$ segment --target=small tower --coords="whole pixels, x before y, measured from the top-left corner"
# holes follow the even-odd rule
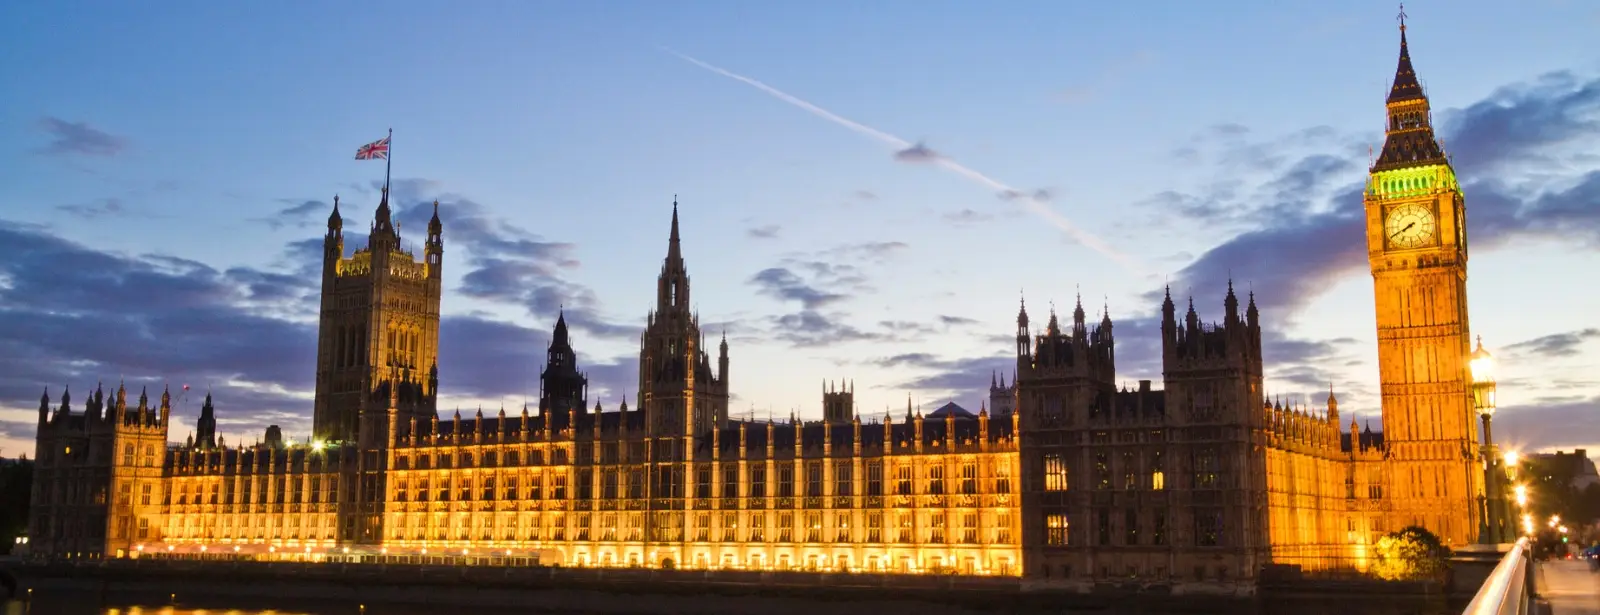
[[[837,386],[825,382],[823,393],[823,415],[825,423],[834,424],[844,424],[850,421],[851,411],[854,406],[853,393],[853,382]]]

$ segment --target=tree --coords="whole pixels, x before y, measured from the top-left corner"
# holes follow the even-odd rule
[[[1410,526],[1386,535],[1376,544],[1377,561],[1373,571],[1381,578],[1387,580],[1418,580],[1434,578],[1444,571],[1449,553],[1437,536],[1422,527]]]
[[[23,458],[15,461],[0,460],[0,555],[9,554],[15,545],[15,538],[25,533],[28,521],[34,463]]]

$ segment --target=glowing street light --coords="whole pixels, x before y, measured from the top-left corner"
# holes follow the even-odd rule
[[[1519,508],[1525,507],[1527,503],[1527,489],[1526,485],[1519,484],[1514,487],[1514,494],[1515,500]]]
[[[1493,357],[1483,348],[1480,337],[1476,348],[1468,358],[1471,382],[1470,389],[1474,410],[1480,415],[1483,426],[1482,456],[1484,463],[1483,521],[1480,530],[1479,543],[1484,544],[1498,544],[1501,540],[1502,496],[1497,478],[1500,473],[1496,466],[1499,460],[1494,453],[1491,420],[1496,408],[1496,384],[1493,373],[1495,365]]]

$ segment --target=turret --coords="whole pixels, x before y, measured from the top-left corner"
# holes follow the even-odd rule
[[[1227,285],[1227,293],[1224,300],[1225,314],[1225,322],[1230,325],[1239,321],[1238,306],[1238,302],[1233,287],[1231,278]]]
[[[723,387],[727,387],[728,383],[729,363],[728,346],[725,329],[722,334],[719,349],[718,371],[717,380]]]
[[[433,203],[433,214],[429,222],[425,250],[425,261],[427,265],[428,276],[432,280],[442,280],[442,254],[443,250],[442,237],[442,223],[439,216],[439,204],[436,199]]]
[[[1029,319],[1026,312],[1025,299],[1021,301],[1017,318],[1017,332],[1016,336],[1017,344],[1017,355],[1019,358],[1019,364],[1023,363],[1023,359],[1030,356],[1030,342]]]
[[[328,229],[324,242],[324,273],[325,277],[337,276],[338,261],[344,256],[344,246],[342,232],[343,221],[339,209],[339,197],[335,194],[333,207],[328,219]]]
[[[161,404],[159,412],[159,420],[158,424],[161,426],[166,426],[170,415],[171,403],[170,389],[164,386],[164,390],[161,399]]]
[[[1073,337],[1080,340],[1085,339],[1087,330],[1085,320],[1085,314],[1081,300],[1081,293],[1077,297],[1075,307],[1073,314],[1074,321],[1073,328]]]
[[[50,413],[50,407],[51,401],[48,394],[48,387],[46,387],[41,397],[38,413],[38,422],[41,427],[48,422]]]
[[[384,257],[399,246],[399,235],[393,223],[391,210],[389,202],[389,190],[387,186],[382,189],[380,203],[375,213],[374,221],[369,236],[369,249],[375,258]]]

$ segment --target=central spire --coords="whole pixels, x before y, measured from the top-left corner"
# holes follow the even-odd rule
[[[658,282],[658,298],[657,313],[665,313],[671,311],[687,311],[689,305],[689,280],[681,252],[677,197],[674,195],[673,208],[668,253],[665,259]]]
[[[667,258],[669,263],[676,262],[681,262],[680,235],[679,229],[678,208],[677,198],[674,194],[673,208],[669,241],[669,250]]]

